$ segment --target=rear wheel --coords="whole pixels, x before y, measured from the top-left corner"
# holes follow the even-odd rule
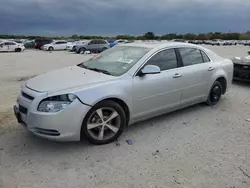
[[[123,133],[126,123],[126,118],[125,113],[121,106],[118,104],[112,101],[103,101],[94,106],[87,114],[83,122],[82,126],[81,135],[86,137],[89,142],[96,145],[107,144],[115,140]]]
[[[210,106],[212,106],[216,105],[219,101],[221,97],[222,93],[222,85],[219,83],[221,82],[215,81],[212,87],[211,88],[210,93],[207,100],[207,104]]]
[[[16,47],[15,52],[21,52],[21,48],[17,48]]]

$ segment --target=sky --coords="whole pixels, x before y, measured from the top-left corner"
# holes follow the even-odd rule
[[[48,36],[68,36],[73,34],[84,35],[94,35],[113,36],[121,34],[134,35],[141,35],[146,32],[151,31],[159,35],[169,33],[177,33],[181,34],[186,33],[227,32],[244,32],[250,30],[250,0],[0,0],[0,34],[7,34],[43,35]]]

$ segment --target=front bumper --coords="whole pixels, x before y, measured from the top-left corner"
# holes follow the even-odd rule
[[[86,114],[90,109],[90,107],[83,104],[77,99],[71,103],[69,107],[59,112],[55,113],[49,113],[41,112],[37,111],[37,106],[41,100],[41,96],[36,97],[32,100],[26,98],[27,96],[20,95],[16,106],[14,106],[14,112],[17,118],[17,121],[27,129],[36,135],[50,140],[63,141],[79,141],[80,139],[81,128],[82,122]],[[24,92],[27,93],[27,91]],[[30,93],[27,94],[30,95]]]
[[[246,81],[250,81],[250,65],[246,65],[234,64],[234,72],[233,79],[235,80]]]

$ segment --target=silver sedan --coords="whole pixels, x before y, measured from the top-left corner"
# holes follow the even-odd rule
[[[76,66],[64,68],[40,75],[27,81],[21,88],[21,93],[14,108],[15,114],[19,123],[23,125],[26,129],[41,137],[53,140],[64,141],[77,141],[84,137],[94,144],[107,144],[117,139],[122,133],[127,126],[137,122],[198,103],[205,102],[210,105],[216,105],[220,99],[221,95],[225,94],[232,81],[233,71],[233,64],[231,60],[224,59],[213,52],[200,46],[184,43],[146,44],[123,44],[107,50],[100,54]]]

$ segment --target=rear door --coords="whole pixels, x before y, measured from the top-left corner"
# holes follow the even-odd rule
[[[184,105],[192,104],[198,102],[206,100],[208,93],[209,90],[211,86],[211,82],[214,69],[214,68],[211,61],[207,55],[206,54],[206,53],[199,49],[183,47],[184,48],[178,48],[178,55],[180,56],[183,66],[181,69],[181,73],[183,77],[184,86],[181,100],[181,104]]]
[[[67,45],[67,42],[65,41],[61,41],[60,44],[60,48],[61,50],[65,50]]]

